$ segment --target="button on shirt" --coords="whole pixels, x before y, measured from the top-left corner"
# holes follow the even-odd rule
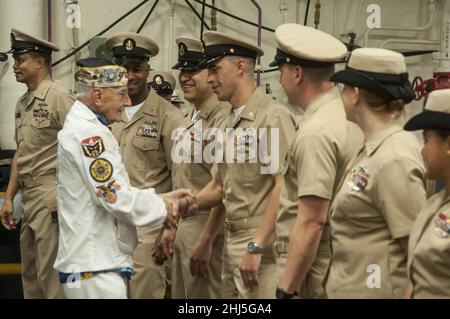
[[[132,252],[136,245],[136,226],[161,227],[166,217],[165,202],[150,189],[141,190],[131,186],[120,153],[119,145],[109,129],[99,121],[94,113],[80,101],[76,101],[68,115],[64,127],[58,135],[58,182],[57,187],[59,222],[59,244],[55,267],[58,271],[70,273],[88,271],[96,271],[132,267]]]

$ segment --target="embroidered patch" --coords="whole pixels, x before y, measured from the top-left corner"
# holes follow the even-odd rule
[[[348,176],[349,178],[347,182],[347,187],[348,185],[349,190],[359,192],[365,189],[368,183],[369,174],[367,169],[361,166],[357,166],[359,167],[354,168],[349,172]]]
[[[105,149],[104,145],[103,140],[100,136],[95,136],[88,138],[81,141],[81,145],[83,152],[86,157],[92,158],[96,158],[100,156],[104,151]]]
[[[40,108],[34,109],[33,112],[33,117],[35,118],[39,118],[48,119],[49,114],[48,110],[41,107]]]
[[[120,189],[121,188],[119,184],[117,184],[114,180],[105,185],[97,186],[97,190],[96,194],[97,198],[103,198],[106,202],[110,204],[114,204],[117,200],[117,193]]]
[[[158,130],[157,123],[153,121],[146,121],[137,129],[136,136],[155,138],[156,138],[158,134]]]
[[[99,158],[94,161],[91,164],[89,169],[91,177],[96,181],[99,182],[105,182],[110,179],[113,173],[113,167],[111,163],[107,160],[103,158]]]
[[[450,233],[450,213],[439,213],[435,220],[435,231],[436,235],[440,238],[448,238]]]

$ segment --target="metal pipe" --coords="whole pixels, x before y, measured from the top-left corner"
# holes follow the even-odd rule
[[[257,39],[259,48],[260,46],[261,48],[261,41],[262,21],[262,10],[256,0],[250,0],[257,9],[258,13],[258,28],[257,32],[258,36]],[[256,71],[257,75],[256,79],[256,83],[259,88],[260,84],[261,64],[261,59],[262,58],[258,57],[256,62]]]
[[[382,43],[380,47],[383,48],[385,48],[387,44],[398,43],[417,44],[421,44],[436,45],[440,43],[440,41],[436,40],[422,40],[404,39],[387,39]]]
[[[207,0],[203,0],[202,6],[201,21],[202,22],[204,22],[205,18],[205,1]],[[202,23],[201,22],[200,38],[202,41],[203,39],[203,28],[204,24]]]
[[[423,26],[412,27],[408,26],[385,26],[378,28],[369,29],[365,32],[364,37],[364,47],[368,47],[368,41],[369,35],[372,31],[377,30],[385,30],[406,31],[424,31],[430,28],[432,25],[434,19],[435,13],[435,1],[433,0],[429,0],[428,7],[428,19],[427,23]]]
[[[169,65],[167,66],[167,70],[170,70],[173,65],[174,65],[173,61],[174,58],[173,53],[173,49],[175,42],[175,12],[176,4],[177,0],[172,0],[171,3],[170,24],[170,41],[168,46],[169,50]]]
[[[47,38],[49,42],[52,42],[52,0],[47,0]],[[50,75],[52,75],[52,66],[50,63],[49,70]]]
[[[315,9],[315,17],[314,19],[315,29],[318,29],[318,26],[320,22],[320,9],[321,7],[320,0],[316,0]]]

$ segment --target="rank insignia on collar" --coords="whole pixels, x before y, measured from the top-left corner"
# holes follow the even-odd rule
[[[100,182],[104,182],[108,181],[111,177],[113,173],[113,167],[111,163],[107,160],[103,158],[99,158],[94,161],[90,164],[89,171],[91,176],[95,181]]]
[[[81,141],[81,145],[84,155],[89,158],[96,158],[100,156],[105,150],[103,139],[99,136],[92,136],[94,137],[87,138]]]
[[[157,123],[153,121],[146,121],[137,129],[136,136],[154,138],[156,138],[158,134],[158,130]]]
[[[103,198],[106,202],[110,204],[114,204],[117,200],[117,192],[121,189],[120,185],[115,182],[115,180],[113,180],[106,185],[102,185],[95,187],[98,189],[96,193],[97,198]]]
[[[448,238],[450,234],[450,213],[439,213],[435,220],[435,231],[436,235],[440,238]]]
[[[367,169],[361,166],[359,166],[354,168],[349,172],[348,177],[347,185],[349,189],[349,190],[359,192],[365,189],[368,183],[369,174]]]

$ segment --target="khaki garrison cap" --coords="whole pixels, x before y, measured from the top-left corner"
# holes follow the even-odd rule
[[[153,70],[149,72],[149,75],[147,79],[147,83],[155,90],[157,94],[172,94],[173,90],[175,89],[176,83],[175,77],[170,73],[165,71],[159,70]]]
[[[277,44],[277,51],[274,60],[269,66],[277,66],[286,63],[308,67],[325,67],[340,62],[346,57],[347,49],[343,43],[329,34],[313,28],[293,23],[287,23],[277,27],[275,33]]]
[[[215,31],[208,31],[203,34],[204,48],[204,59],[199,63],[198,68],[205,68],[225,56],[235,56],[246,57],[255,59],[263,55],[264,51],[258,46],[246,41],[241,40],[237,37]]]
[[[433,91],[429,94],[425,103],[425,108],[423,112],[411,118],[405,125],[405,130],[411,131],[425,129],[445,129],[450,130],[450,89],[442,89]]]
[[[187,70],[192,70],[196,69],[197,65],[203,58],[203,50],[201,41],[197,39],[191,37],[185,36],[181,36],[176,38],[176,43],[178,46],[178,63],[173,66],[172,69]]]
[[[21,54],[29,52],[37,52],[42,54],[51,55],[53,51],[58,52],[59,48],[51,42],[37,38],[17,29],[13,28],[10,34],[11,46],[11,50],[7,53],[17,54]]]
[[[405,103],[409,103],[415,96],[414,91],[408,79],[408,74],[406,71],[406,65],[404,56],[400,53],[389,50],[376,48],[360,48],[352,51],[345,69],[336,73],[331,77],[331,81],[351,85],[362,88],[372,92],[383,94],[394,99],[402,99]]]
[[[127,70],[120,66],[116,65],[111,61],[100,58],[86,58],[84,59],[78,60],[76,64],[79,68],[75,75],[75,80],[79,84],[91,87],[111,87],[126,86],[128,82],[127,74]]]
[[[147,37],[133,32],[124,32],[111,37],[106,40],[105,45],[106,51],[112,54],[116,63],[122,65],[131,62],[147,62],[152,57],[156,56],[159,51],[159,47],[154,41]]]

